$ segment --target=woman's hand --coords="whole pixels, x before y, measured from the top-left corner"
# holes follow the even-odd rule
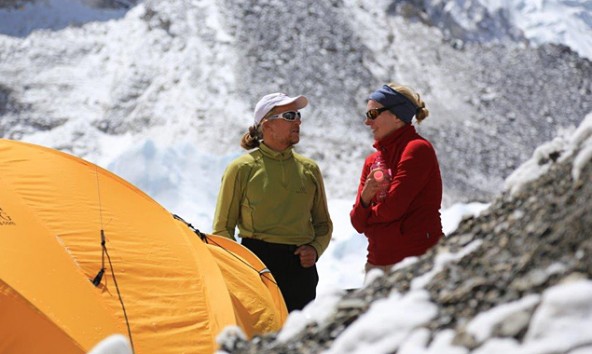
[[[375,173],[381,169],[375,169],[369,173],[361,193],[361,202],[364,207],[368,207],[376,194],[380,190],[380,185],[378,181],[374,177]]]

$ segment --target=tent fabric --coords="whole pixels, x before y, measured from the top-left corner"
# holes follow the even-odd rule
[[[274,282],[257,274],[254,259],[238,261],[248,250],[230,239],[227,248],[206,244],[158,203],[134,186],[110,172],[82,159],[55,150],[21,142],[0,139],[0,304],[0,308],[14,304],[13,314],[24,314],[14,319],[0,311],[0,334],[11,333],[11,340],[2,341],[1,352],[37,353],[42,346],[45,352],[75,353],[88,351],[102,339],[116,333],[130,335],[135,353],[208,353],[216,350],[215,338],[225,326],[238,325],[249,335],[277,331],[286,319],[285,304]],[[105,271],[98,288],[90,282],[104,265]],[[49,333],[41,340],[25,340],[41,333]],[[25,325],[12,328],[14,321]],[[101,244],[103,234],[106,254]],[[240,281],[248,279],[253,285]]]
[[[221,236],[208,234],[206,242],[211,245],[215,245],[227,251],[239,259],[257,272],[263,281],[268,291],[275,306],[278,310],[278,316],[280,323],[284,323],[288,315],[287,309],[281,292],[273,276],[267,267],[251,250],[228,238]]]
[[[45,314],[41,312],[34,306],[0,279],[0,332],[2,335],[0,342],[0,353],[41,353],[46,352],[47,348],[59,348],[59,353],[84,353],[83,348]],[[96,336],[92,340],[100,340],[100,337]],[[35,327],[35,332],[29,330]]]
[[[2,353],[41,353],[44,346],[60,348],[60,353],[84,353],[86,349],[112,332],[121,332],[125,330],[109,308],[100,299],[100,295],[83,275],[66,251],[31,212],[21,203],[19,199],[3,182],[5,170],[2,166],[0,170],[0,223],[0,332],[2,336],[0,347]],[[0,147],[0,155],[4,154]]]
[[[222,272],[233,301],[237,320],[247,336],[251,337],[258,332],[258,328],[280,328],[285,321],[288,314],[283,298],[275,280],[264,264],[251,251],[234,241],[224,237],[215,235],[207,235],[208,246],[215,257]],[[270,303],[274,304],[280,311],[275,313],[271,316],[260,311]],[[239,273],[235,270],[244,268],[240,265],[245,265],[252,270]]]

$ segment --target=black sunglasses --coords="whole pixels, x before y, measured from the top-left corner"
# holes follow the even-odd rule
[[[366,112],[365,117],[370,120],[374,120],[383,112],[390,109],[400,105],[405,104],[405,102],[401,102],[394,105],[383,107],[376,109],[372,109]]]
[[[367,119],[374,120],[383,112],[391,108],[392,107],[383,107],[381,108],[368,110],[365,115]]]
[[[301,113],[298,111],[287,111],[289,112],[284,112],[280,114],[270,116],[268,119],[273,120],[271,119],[276,119],[280,118],[289,121],[300,120],[301,118]]]

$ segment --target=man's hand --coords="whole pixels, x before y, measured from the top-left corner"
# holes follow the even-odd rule
[[[317,253],[315,248],[309,245],[303,245],[298,247],[294,253],[294,254],[299,256],[302,267],[307,268],[311,267],[316,263],[317,257]]]

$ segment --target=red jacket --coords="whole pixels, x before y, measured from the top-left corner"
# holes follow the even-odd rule
[[[442,194],[442,184],[438,161],[433,146],[418,134],[411,124],[398,129],[381,141],[373,145],[378,151],[368,156],[365,161],[358,190],[356,201],[350,214],[352,225],[360,233],[364,233],[369,240],[367,262],[376,265],[392,265],[409,256],[419,256],[436,244],[443,234],[439,210],[441,206]],[[361,203],[360,196],[372,164],[380,153],[393,175],[386,200],[364,208]]]

